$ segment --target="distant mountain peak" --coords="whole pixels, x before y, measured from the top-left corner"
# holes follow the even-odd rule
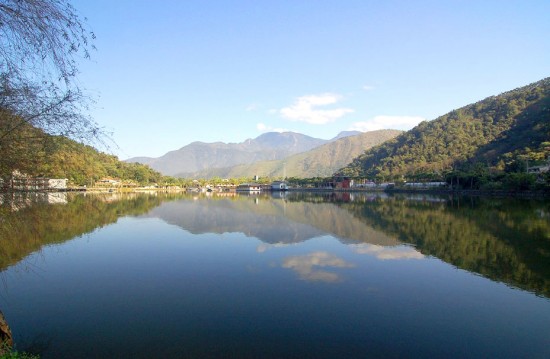
[[[351,131],[347,132],[348,136],[344,136],[336,140],[331,141],[305,152],[298,153],[275,161],[261,161],[234,166],[207,169],[192,173],[184,173],[178,174],[184,177],[203,178],[222,177],[222,178],[247,176],[254,174],[262,176],[275,177],[285,176],[292,177],[322,177],[330,175],[370,147],[380,144],[399,135],[403,131],[395,130],[377,130],[363,133],[359,132],[355,136],[349,135]]]
[[[331,141],[334,141],[342,138],[359,135],[360,134],[363,132],[359,131],[341,131],[337,136],[331,139]]]
[[[311,137],[299,133],[289,132],[270,132],[264,133],[253,139],[247,139],[240,143],[228,143],[220,142],[208,143],[196,141],[177,150],[171,151],[162,156],[157,158],[137,157],[126,160],[126,162],[141,162],[166,175],[175,175],[179,173],[189,173],[211,168],[225,167],[241,164],[248,164],[260,161],[281,159],[291,155],[307,151],[322,145],[330,141]]]

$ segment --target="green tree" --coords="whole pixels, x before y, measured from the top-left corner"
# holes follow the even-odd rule
[[[430,122],[423,122],[411,130],[366,151],[344,168],[338,171],[344,175],[365,177],[388,181],[397,179],[404,175],[407,179],[420,180],[442,177],[438,174],[454,172],[459,169],[463,174],[455,173],[450,178],[461,181],[462,186],[467,184],[461,180],[469,180],[469,187],[474,188],[483,186],[483,181],[491,177],[481,173],[471,167],[478,163],[489,170],[498,169],[508,171],[525,172],[525,160],[522,165],[520,156],[525,155],[532,165],[545,160],[550,154],[550,146],[544,144],[550,143],[550,77],[530,85],[492,97],[450,112]]]

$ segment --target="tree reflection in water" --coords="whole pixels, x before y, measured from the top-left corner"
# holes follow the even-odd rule
[[[0,270],[7,268],[43,246],[61,243],[117,221],[119,217],[144,215],[158,218],[194,233],[217,233],[238,232],[260,239],[264,244],[258,247],[259,253],[270,247],[302,242],[328,234],[353,247],[357,253],[370,254],[380,259],[404,258],[419,259],[426,255],[436,257],[455,266],[550,298],[550,204],[546,201],[485,198],[414,196],[389,196],[382,194],[338,193],[289,193],[283,196],[220,196],[200,197],[181,194],[125,194],[93,195],[65,194],[61,196],[29,194],[2,198],[0,230]]]

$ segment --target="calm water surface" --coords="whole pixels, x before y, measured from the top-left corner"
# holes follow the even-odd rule
[[[29,197],[3,197],[0,211],[0,308],[12,330],[17,349],[40,353],[43,358],[148,358],[223,357],[248,358],[481,357],[550,357],[550,203],[542,201],[499,199],[343,194],[318,195],[290,193],[280,196],[94,195],[56,195]]]

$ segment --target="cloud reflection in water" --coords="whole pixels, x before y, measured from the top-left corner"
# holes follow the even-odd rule
[[[311,252],[313,253],[300,256],[291,256],[284,259],[282,267],[292,269],[299,275],[300,279],[310,281],[337,282],[341,280],[339,274],[319,269],[319,267],[346,268],[351,268],[355,266],[353,263],[350,263],[334,255],[324,251]]]
[[[402,246],[390,247],[383,246],[377,245],[361,244],[359,245],[353,245],[354,251],[359,254],[366,254],[375,256],[378,260],[391,260],[414,259],[424,259],[425,257],[423,254],[411,247]]]

